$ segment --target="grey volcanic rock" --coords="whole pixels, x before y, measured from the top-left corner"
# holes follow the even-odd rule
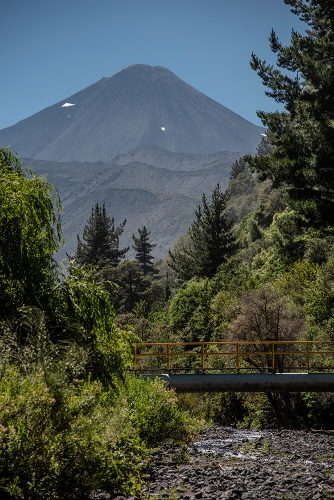
[[[52,106],[48,107],[32,116],[0,131],[0,147],[12,146],[20,156],[40,159],[62,161],[109,161],[114,157],[139,147],[156,145],[171,151],[199,154],[207,154],[222,150],[254,152],[260,140],[263,129],[251,123],[192,87],[166,68],[139,64],[125,68],[111,77],[105,78]],[[73,105],[63,107],[65,103]]]
[[[254,432],[246,430],[239,430],[217,426],[209,428],[201,434],[204,441],[231,441],[228,447],[222,448],[220,452],[201,453],[198,448],[199,442],[189,446],[189,455],[190,463],[179,463],[177,450],[167,443],[154,455],[147,471],[149,477],[144,493],[149,498],[161,499],[170,497],[181,500],[203,499],[208,500],[288,499],[295,500],[324,500],[334,497],[334,470],[332,458],[333,454],[334,436],[315,435],[304,431],[275,430]],[[251,434],[261,434],[260,438],[251,437]],[[241,439],[235,439],[238,433]]]

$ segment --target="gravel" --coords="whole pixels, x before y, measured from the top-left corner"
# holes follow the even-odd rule
[[[334,436],[323,435],[302,431],[277,430],[269,431],[250,431],[218,426],[213,426],[203,431],[199,439],[190,445],[187,450],[178,449],[168,444],[153,455],[151,464],[147,471],[147,484],[143,491],[144,499],[170,499],[191,500],[200,499],[221,500],[252,499],[313,500],[334,498]]]

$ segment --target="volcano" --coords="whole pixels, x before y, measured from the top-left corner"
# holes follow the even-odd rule
[[[76,161],[109,161],[116,156],[123,154],[140,147],[155,146],[177,153],[208,154],[220,151],[254,152],[261,139],[262,128],[251,123],[232,111],[198,91],[164,67],[139,64],[125,68],[109,78],[104,78],[71,96],[11,126],[0,131],[0,147],[10,146],[22,157],[65,162]]]

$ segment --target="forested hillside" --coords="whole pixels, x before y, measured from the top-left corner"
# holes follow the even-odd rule
[[[210,195],[204,194],[193,215],[193,222],[164,260],[154,260],[155,244],[148,225],[142,224],[132,236],[133,260],[126,259],[129,248],[119,244],[126,220],[116,221],[103,203],[94,204],[82,234],[77,235],[77,249],[63,269],[52,258],[63,241],[60,222],[61,204],[54,187],[31,170],[26,170],[12,151],[0,149],[0,497],[6,499],[58,499],[87,497],[91,492],[132,495],[141,493],[150,453],[163,442],[170,442],[176,461],[189,459],[184,444],[196,434],[206,420],[249,428],[283,427],[307,429],[314,427],[325,429],[333,427],[334,403],[333,393],[232,393],[177,396],[158,380],[146,380],[131,373],[134,342],[201,341],[314,340],[334,342],[334,133],[334,12],[331,0],[284,0],[308,26],[305,36],[292,32],[291,45],[284,48],[273,31],[270,37],[271,49],[278,56],[276,69],[253,54],[251,63],[272,98],[284,105],[283,112],[258,112],[267,130],[255,154],[235,160],[226,192],[217,184]],[[333,372],[332,352],[320,359],[324,368]],[[211,369],[227,369],[212,356]],[[268,363],[261,366],[262,372],[271,369]],[[250,356],[247,368],[255,370]]]

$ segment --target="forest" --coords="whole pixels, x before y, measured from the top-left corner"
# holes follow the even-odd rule
[[[270,45],[277,58],[276,68],[252,54],[251,65],[267,89],[265,93],[284,106],[284,111],[258,113],[266,130],[254,156],[247,155],[233,164],[227,192],[215,185],[211,197],[203,196],[188,231],[162,261],[155,262],[149,227],[141,226],[133,237],[134,260],[126,259],[128,248],[120,248],[120,239],[126,220],[117,226],[106,205],[96,203],[74,253],[65,264],[58,265],[52,256],[63,243],[60,220],[61,202],[56,190],[46,179],[23,167],[13,150],[1,148],[0,156],[0,498],[19,499],[81,498],[93,491],[140,494],[150,453],[165,441],[173,442],[176,454],[186,456],[185,444],[209,421],[247,428],[331,428],[334,415],[333,393],[228,393],[178,396],[158,380],[146,380],[131,373],[134,342],[254,340],[305,340],[334,341],[334,175],[334,10],[331,0],[284,0],[307,26],[305,36],[292,31],[290,46],[283,46],[273,30],[270,36]]]

